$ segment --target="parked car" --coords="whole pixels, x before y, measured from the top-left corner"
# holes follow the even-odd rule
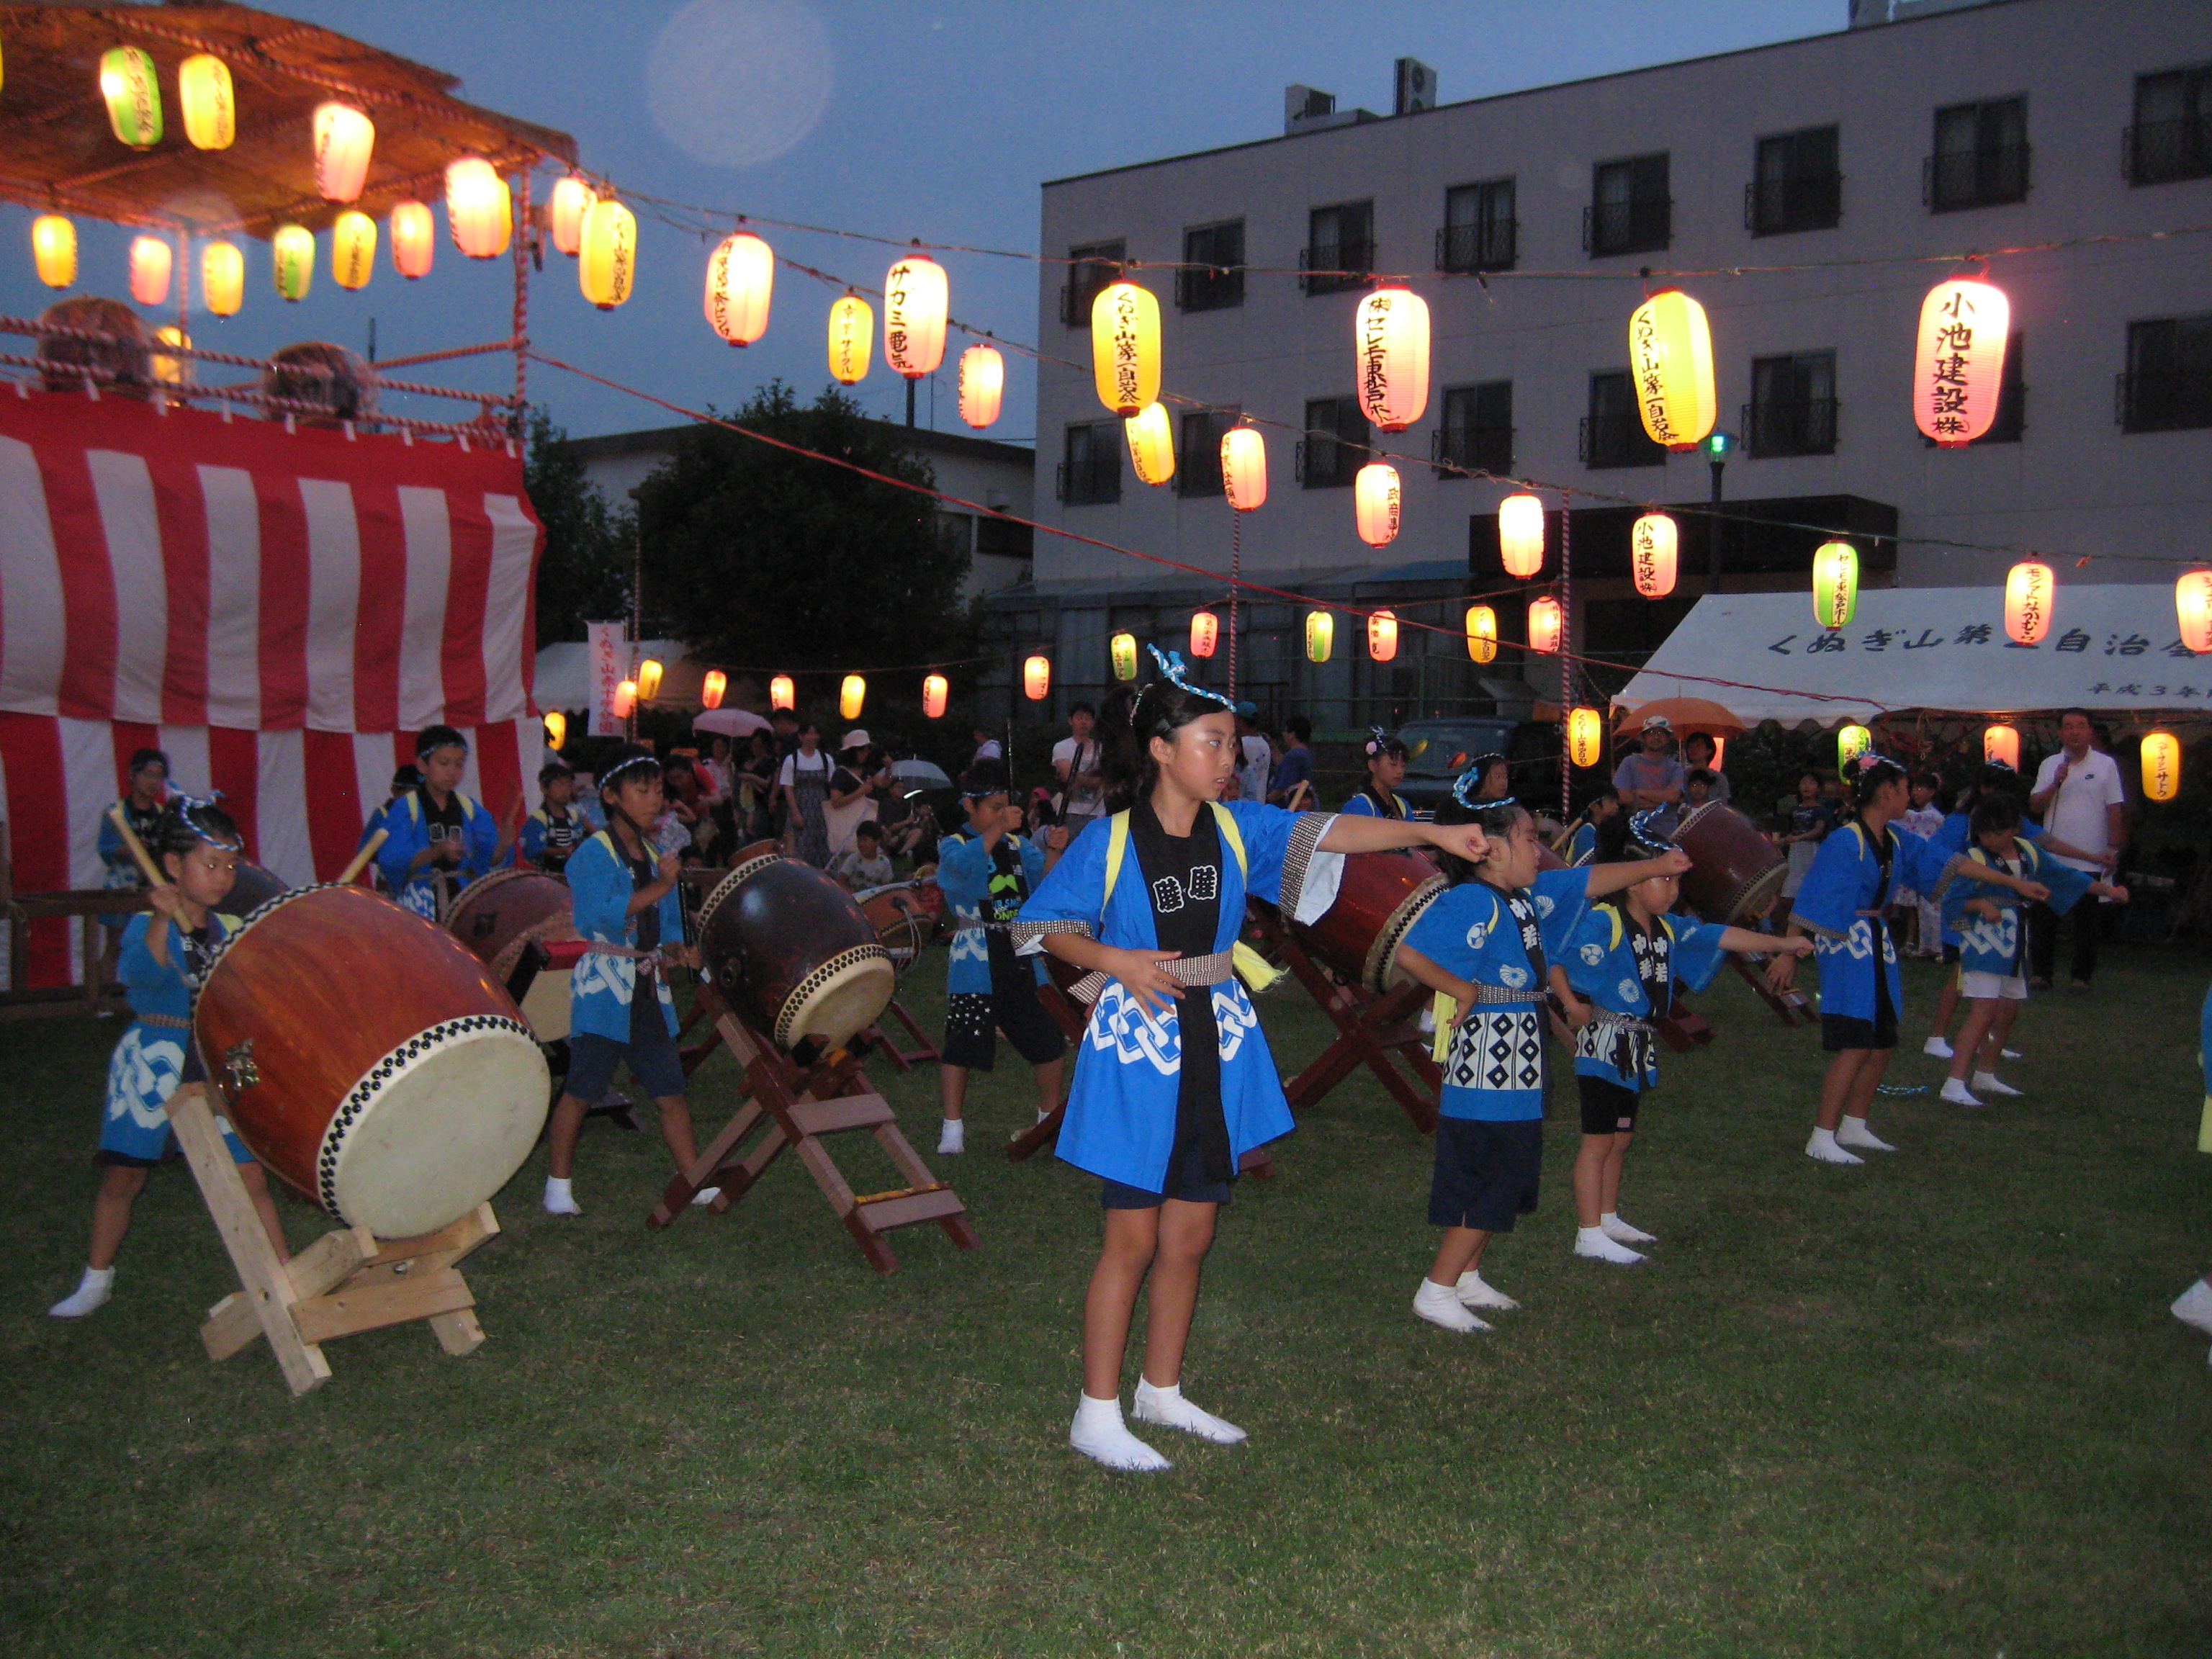
[[[1397,735],[1407,748],[1407,768],[1398,792],[1412,811],[1431,814],[1450,793],[1455,780],[1477,757],[1488,751],[1510,755],[1518,722],[1509,719],[1472,717],[1417,720],[1402,726]]]

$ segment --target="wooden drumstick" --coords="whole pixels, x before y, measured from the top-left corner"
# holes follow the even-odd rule
[[[337,884],[353,884],[359,878],[382,844],[388,837],[388,830],[380,825],[362,845],[352,860],[337,878]]]
[[[150,885],[158,886],[171,884],[131,827],[122,803],[118,801],[111,805],[107,811],[107,816],[118,830],[125,846],[136,860]]]

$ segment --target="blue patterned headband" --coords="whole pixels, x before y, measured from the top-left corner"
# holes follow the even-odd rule
[[[626,772],[644,766],[650,766],[659,771],[660,763],[657,757],[648,752],[641,752],[623,758],[599,775],[596,786],[603,789],[613,784]]]
[[[1637,845],[1656,854],[1661,854],[1675,848],[1672,838],[1653,827],[1664,809],[1652,809],[1632,816],[1629,824],[1629,838]]]
[[[1209,689],[1195,684],[1190,680],[1181,653],[1171,649],[1164,653],[1157,645],[1148,645],[1147,648],[1166,679],[1185,693],[1211,700],[1233,714],[1237,706],[1232,700]],[[1132,720],[1133,725],[1134,709],[1133,705]]]
[[[237,839],[226,839],[210,833],[194,820],[191,815],[196,811],[215,807],[223,797],[221,791],[211,791],[209,796],[200,799],[178,790],[170,803],[179,817],[200,841],[219,851],[240,854],[246,850],[242,836]]]
[[[1471,810],[1484,810],[1519,805],[1516,796],[1511,795],[1478,802],[1468,799],[1470,791],[1478,785],[1480,778],[1488,769],[1488,765],[1479,763],[1465,770],[1455,781],[1452,787],[1452,796],[1460,805]]]

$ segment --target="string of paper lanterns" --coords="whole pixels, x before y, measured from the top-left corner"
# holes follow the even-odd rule
[[[1155,400],[1123,423],[1133,468],[1140,482],[1153,487],[1164,486],[1172,480],[1176,466],[1174,434],[1170,419],[1164,407]]]

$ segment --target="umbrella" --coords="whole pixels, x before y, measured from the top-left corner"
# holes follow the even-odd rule
[[[1623,732],[1640,727],[1645,720],[1655,715],[1665,717],[1677,735],[1697,731],[1716,736],[1732,736],[1747,731],[1745,724],[1719,702],[1696,697],[1674,697],[1653,701],[1632,710],[1624,706],[1618,710],[1617,730]]]
[[[721,708],[701,712],[693,718],[692,726],[695,733],[722,734],[734,738],[744,737],[755,732],[770,729],[770,722],[763,716],[745,709],[735,708]]]

